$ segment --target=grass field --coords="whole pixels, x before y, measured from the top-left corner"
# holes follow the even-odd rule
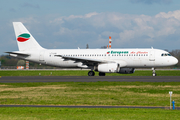
[[[0,83],[0,104],[4,104],[41,105],[122,105],[145,106],[158,106],[169,107],[169,91],[173,91],[172,99],[176,101],[176,107],[180,105],[180,82],[87,82],[53,82],[51,83]],[[43,108],[21,107],[13,108],[15,107],[0,107],[0,119],[4,119],[8,120],[19,119],[17,120],[26,119],[26,120],[33,119],[46,119],[77,120],[95,119],[100,120],[135,119],[148,120],[167,120],[172,119],[179,120],[179,110],[149,109],[136,109],[114,108],[109,109],[101,108]],[[54,70],[50,70],[46,71],[42,70],[38,71],[27,71],[23,70],[11,71],[6,71],[2,70],[4,71],[0,71],[0,76],[39,76],[39,72],[43,76],[47,76],[51,75],[51,71],[53,76],[87,76],[88,71],[84,70],[80,70],[76,71],[72,70],[62,70],[58,71]],[[120,74],[113,73],[106,76],[151,76],[153,71],[147,70],[138,70],[133,74]],[[161,70],[157,70],[156,73],[160,76],[180,76],[180,71],[176,70],[165,71]],[[97,71],[95,75],[98,75]]]
[[[123,105],[146,106],[169,106],[169,91],[173,91],[172,99],[176,100],[176,106],[180,106],[180,82],[151,82],[150,83],[146,82],[87,82],[59,82],[57,83],[0,83],[0,104],[18,104],[41,105]]]
[[[175,120],[179,120],[179,111],[177,110],[173,110],[153,109],[137,109],[115,108],[111,109],[93,108],[89,109],[85,108],[36,108],[27,107],[23,108],[0,108],[0,118],[3,120],[29,120],[55,120],[120,120],[118,119],[125,120],[171,120],[171,119]]]
[[[38,75],[45,76],[51,76],[49,75],[54,76],[88,76],[88,70],[11,70],[13,71],[9,70],[1,70],[0,72],[0,76],[40,76]],[[110,73],[106,73],[106,76],[152,76],[152,71],[150,70],[136,70],[135,73],[131,74],[126,74]],[[180,76],[180,70],[156,70],[156,74],[159,76]],[[95,75],[98,76],[98,72],[95,72]]]

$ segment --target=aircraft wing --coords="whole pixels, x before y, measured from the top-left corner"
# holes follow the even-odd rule
[[[76,62],[81,62],[85,65],[92,66],[90,65],[94,65],[100,63],[114,63],[114,61],[110,61],[97,59],[86,58],[82,57],[76,57],[68,56],[58,55],[54,55],[57,57],[61,57],[65,60],[72,60]]]

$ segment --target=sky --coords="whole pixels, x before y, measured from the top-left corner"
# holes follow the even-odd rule
[[[0,55],[7,54],[3,52],[18,51],[18,49],[12,22],[22,22],[41,46],[48,49],[77,49],[78,47],[82,49],[86,48],[87,43],[90,49],[96,48],[100,48],[103,46],[107,46],[109,41],[109,35],[112,39],[112,48],[153,48],[170,50],[180,49],[180,0],[30,0],[0,0],[0,16]]]

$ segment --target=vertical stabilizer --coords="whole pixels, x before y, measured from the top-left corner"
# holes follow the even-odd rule
[[[19,50],[20,51],[27,51],[38,50],[43,49],[34,38],[30,33],[21,22],[13,22],[13,24],[15,32],[17,42]]]

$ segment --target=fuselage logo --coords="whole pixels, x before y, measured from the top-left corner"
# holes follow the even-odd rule
[[[17,39],[19,42],[24,42],[30,39],[30,34],[26,33],[22,33],[24,34],[19,35]]]
[[[128,51],[108,51],[107,54],[128,54]]]

